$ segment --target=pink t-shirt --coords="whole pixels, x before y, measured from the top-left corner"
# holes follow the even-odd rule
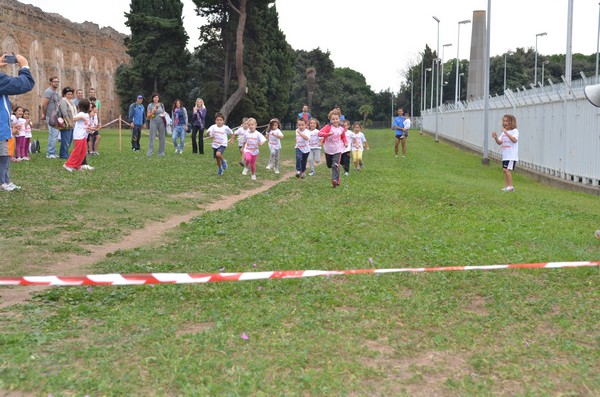
[[[323,146],[324,152],[327,154],[331,154],[342,153],[345,147],[344,143],[342,139],[342,134],[344,134],[344,128],[341,126],[336,127],[332,125],[330,127],[330,135],[326,137]]]

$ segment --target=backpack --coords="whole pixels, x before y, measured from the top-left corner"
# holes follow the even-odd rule
[[[41,149],[39,140],[37,139],[33,140],[32,140],[30,144],[29,151],[31,153],[40,153]]]

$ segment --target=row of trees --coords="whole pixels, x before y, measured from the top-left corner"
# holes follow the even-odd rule
[[[293,124],[303,104],[309,103],[312,115],[324,121],[330,109],[338,105],[349,120],[389,120],[394,113],[392,105],[410,109],[412,98],[415,116],[420,116],[422,69],[427,77],[427,91],[422,98],[428,108],[431,98],[431,72],[425,71],[438,56],[427,45],[422,53],[422,58],[409,63],[404,72],[405,82],[397,92],[384,91],[376,93],[371,89],[363,75],[351,69],[335,67],[329,53],[318,48],[310,51],[294,50],[288,43],[278,24],[278,13],[272,0],[193,0],[198,14],[208,21],[198,32],[201,44],[192,54],[186,48],[188,38],[183,25],[181,0],[132,0],[125,24],[131,29],[131,36],[125,40],[132,63],[119,66],[117,73],[117,92],[125,109],[140,92],[147,98],[156,91],[161,95],[161,101],[169,106],[179,97],[189,109],[198,97],[203,98],[208,108],[209,119],[217,111],[224,112],[233,126],[244,116],[254,116],[260,124],[266,124],[272,116]],[[507,86],[511,88],[529,85],[533,80],[534,50],[521,48],[507,54]],[[491,73],[490,90],[492,94],[503,92],[504,55],[491,58]],[[443,67],[444,101],[454,101],[456,62],[450,59]],[[564,68],[564,55],[543,56],[538,55],[538,64],[548,60],[544,73],[555,81],[559,80]],[[572,69],[578,74],[580,69],[589,74],[595,69],[594,56],[575,55]],[[461,98],[465,99],[468,79],[468,61],[461,59],[459,73],[465,73],[461,85]]]

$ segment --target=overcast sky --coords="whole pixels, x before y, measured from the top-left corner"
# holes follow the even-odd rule
[[[444,60],[457,57],[458,21],[472,19],[473,10],[487,10],[487,0],[419,0],[412,2],[397,0],[373,0],[356,2],[345,0],[275,0],[280,17],[279,25],[293,49],[311,50],[318,47],[330,53],[336,67],[349,67],[363,74],[374,91],[390,89],[397,91],[402,79],[402,72],[411,63],[420,63],[419,52],[427,45],[436,50],[438,23],[431,16],[440,18],[440,56],[444,44],[453,44],[443,50]],[[492,0],[491,17],[491,55],[497,55],[520,47],[535,48],[536,34],[547,32],[546,36],[538,37],[538,50],[540,54],[566,53],[568,0]],[[40,7],[43,11],[58,13],[75,22],[91,21],[103,26],[111,26],[118,31],[128,34],[123,13],[130,10],[128,0],[110,0],[83,2],[68,0],[23,0],[22,2]],[[574,0],[572,51],[591,55],[596,52],[599,14],[599,1]],[[184,0],[184,23],[190,37],[189,50],[198,45],[198,28],[203,22],[195,14],[192,0]],[[460,58],[469,58],[471,36],[471,24],[462,24],[460,28]]]

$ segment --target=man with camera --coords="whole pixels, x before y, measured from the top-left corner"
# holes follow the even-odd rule
[[[10,64],[18,64],[20,68],[17,78],[0,72],[0,190],[9,191],[21,189],[20,187],[11,182],[9,172],[10,160],[8,150],[8,140],[12,138],[11,119],[11,107],[9,95],[16,95],[28,92],[34,87],[34,81],[29,68],[27,59],[20,55],[11,55],[5,54],[0,59],[0,68]]]

